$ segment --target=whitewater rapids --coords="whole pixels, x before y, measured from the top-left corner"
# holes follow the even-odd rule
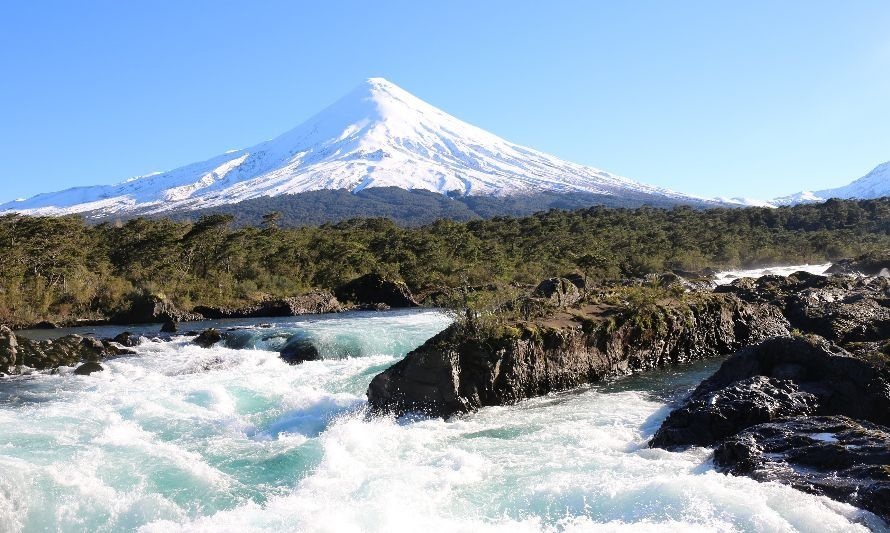
[[[239,349],[222,346],[204,349],[189,344],[190,337],[143,341],[137,355],[104,361],[105,372],[76,377],[70,369],[16,378],[0,384],[0,531],[334,531],[697,531],[864,531],[885,527],[879,518],[850,506],[783,486],[715,473],[705,448],[679,453],[647,448],[646,444],[675,401],[712,371],[719,361],[628,378],[480,412],[448,421],[413,418],[369,417],[364,393],[371,378],[448,324],[451,318],[436,311],[360,313],[281,320],[267,327],[248,320],[236,343]],[[298,331],[312,338],[326,358],[292,367],[282,362],[275,351],[284,335]]]

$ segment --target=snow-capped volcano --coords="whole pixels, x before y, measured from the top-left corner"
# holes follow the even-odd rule
[[[371,78],[326,109],[281,136],[246,149],[232,150],[216,157],[166,172],[132,178],[116,185],[79,187],[0,205],[0,210],[52,215],[87,212],[96,217],[117,213],[155,213],[173,210],[190,210],[236,203],[255,198],[329,189],[343,189],[356,192],[369,187],[398,187],[404,189],[422,189],[448,194],[507,196],[544,192],[575,193],[656,198],[662,202],[703,204],[708,200],[642,184],[590,167],[567,162],[535,150],[519,146],[459,120],[381,78]]]
[[[822,202],[831,198],[850,199],[870,199],[890,196],[890,160],[876,167],[866,175],[844,186],[836,188],[816,191],[806,191],[775,199],[774,203],[781,205]]]

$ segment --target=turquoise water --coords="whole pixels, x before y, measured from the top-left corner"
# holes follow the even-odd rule
[[[260,321],[246,324],[226,346],[203,349],[189,345],[189,338],[145,339],[135,356],[108,361],[105,372],[86,377],[72,375],[71,370],[27,376],[0,383],[0,531],[417,531],[656,531],[668,528],[689,531],[852,531],[883,527],[875,517],[851,507],[780,486],[725,476],[712,470],[707,448],[678,453],[649,449],[644,445],[668,411],[667,404],[713,370],[714,362],[676,371],[641,376],[480,412],[450,421],[414,418],[368,417],[364,393],[370,378],[447,325],[450,318],[438,312],[362,313],[277,322],[260,328]],[[282,363],[275,350],[293,333],[313,338],[325,359],[292,366]]]

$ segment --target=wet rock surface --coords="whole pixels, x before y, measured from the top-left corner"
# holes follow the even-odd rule
[[[209,348],[219,342],[223,339],[223,334],[214,328],[209,328],[200,333],[192,342],[194,344],[203,348]]]
[[[286,362],[290,364],[298,364],[307,361],[320,360],[321,356],[318,350],[311,340],[304,337],[294,336],[287,342],[280,352],[280,357]]]
[[[110,340],[124,347],[136,347],[139,343],[139,337],[128,331],[126,332],[122,332]]]
[[[368,390],[369,402],[374,409],[399,413],[414,411],[445,417],[491,405],[502,405],[618,375],[729,353],[768,337],[788,334],[787,323],[775,309],[769,306],[745,303],[732,296],[714,295],[692,303],[667,303],[651,313],[613,316],[597,321],[575,317],[576,322],[549,324],[545,322],[526,327],[508,329],[496,335],[475,330],[471,324],[455,324],[433,338],[372,380]]]
[[[671,412],[651,441],[649,446],[667,448],[695,445],[703,446],[711,445],[748,427],[786,417],[811,415],[817,410],[818,398],[813,394],[803,391],[792,381],[760,376],[756,376],[733,383],[722,389],[694,394],[682,407]]]
[[[89,375],[95,372],[99,372],[104,371],[104,367],[99,363],[94,361],[89,361],[79,366],[74,370],[74,374],[79,375]]]
[[[732,474],[749,476],[760,481],[772,481],[786,484],[807,492],[823,495],[861,507],[874,513],[886,520],[890,520],[890,432],[886,427],[841,416],[805,417],[756,425],[726,440],[715,449],[714,462],[720,468]]]
[[[24,367],[39,370],[53,369],[62,366],[75,366],[81,363],[94,363],[112,357],[135,354],[136,352],[109,339],[101,340],[89,336],[67,335],[54,340],[36,341],[17,335],[6,327],[0,327],[0,374],[18,374]],[[85,368],[95,368],[94,364]]]

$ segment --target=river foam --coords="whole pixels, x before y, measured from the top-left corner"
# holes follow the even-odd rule
[[[7,381],[0,390],[0,527],[3,531],[292,531],[662,531],[670,527],[687,531],[852,531],[883,527],[876,517],[852,507],[781,486],[723,475],[712,469],[707,448],[678,453],[648,449],[645,444],[667,412],[668,404],[713,370],[715,362],[631,378],[482,411],[449,421],[368,416],[364,393],[370,378],[447,325],[450,319],[439,312],[372,313],[301,319],[242,330],[252,340],[236,348],[219,346],[207,350],[190,345],[187,337],[146,341],[136,349],[140,355],[107,361],[105,373],[75,377],[69,368],[57,374],[39,374]],[[288,367],[262,342],[277,331],[288,334],[299,331],[323,345],[321,360]]]

